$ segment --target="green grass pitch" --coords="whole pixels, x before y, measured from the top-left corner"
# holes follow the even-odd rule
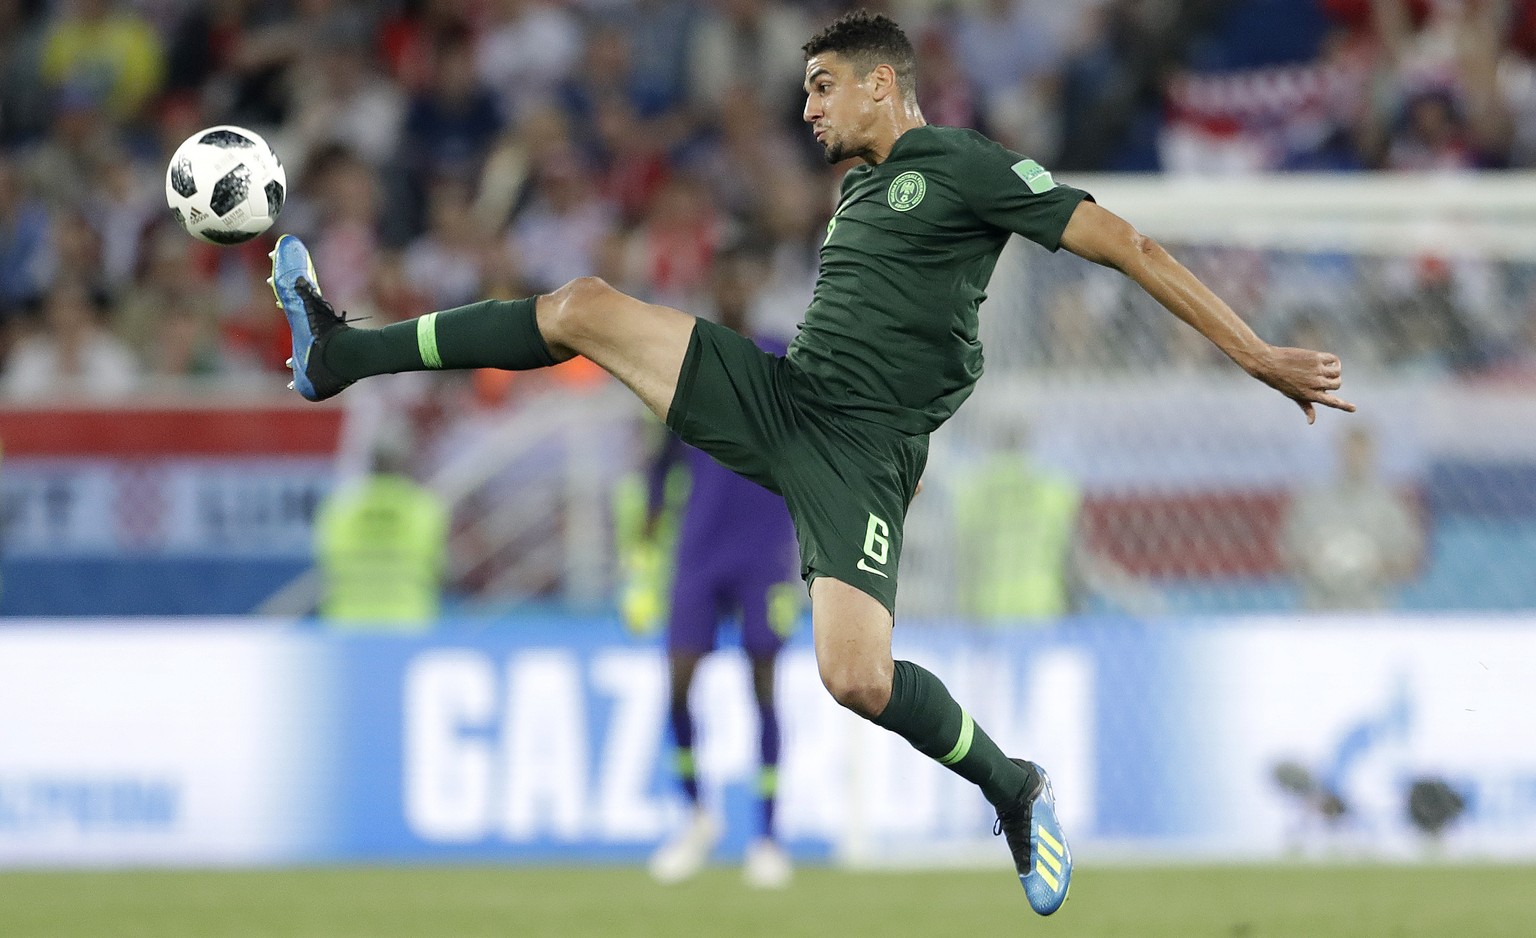
[[[732,869],[716,869],[679,887],[657,887],[639,870],[620,868],[555,869],[530,867],[328,868],[270,871],[0,872],[0,935],[10,938],[458,938],[746,938],[1045,935],[1061,938],[1381,938],[1529,938],[1536,930],[1536,868],[1516,866],[1296,866],[1080,868],[1067,906],[1049,920],[1035,917],[1008,872],[851,873],[802,868],[792,889],[779,893],[750,892]]]

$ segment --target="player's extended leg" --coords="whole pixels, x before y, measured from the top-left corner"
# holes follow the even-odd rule
[[[1043,915],[1054,913],[1065,899],[1070,884],[1071,858],[1055,816],[1051,789],[1043,772],[1031,762],[1010,759],[954,700],[939,678],[909,661],[894,661],[891,651],[892,616],[882,604],[867,593],[832,577],[818,576],[811,587],[814,642],[820,675],[826,688],[841,705],[908,740],[915,748],[977,785],[998,811],[999,831],[1005,834],[1032,909]]]
[[[294,388],[310,400],[323,400],[367,376],[405,371],[491,367],[512,370],[539,369],[582,354],[625,383],[659,416],[666,418],[695,321],[694,317],[674,309],[646,303],[621,293],[597,278],[580,278],[547,295],[512,301],[489,300],[376,329],[354,329],[323,299],[311,257],[299,239],[285,234],[273,250],[273,288],[292,332]]]
[[[690,807],[687,821],[680,831],[654,851],[648,863],[649,872],[658,882],[670,884],[688,879],[700,871],[715,847],[720,835],[719,823],[702,805],[699,792],[694,746],[694,724],[689,706],[689,695],[697,667],[705,653],[695,651],[674,649],[669,652],[669,720],[673,736],[675,773]]]

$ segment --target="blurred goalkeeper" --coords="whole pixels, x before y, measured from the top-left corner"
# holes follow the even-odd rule
[[[972,131],[928,125],[917,104],[913,46],[894,21],[858,11],[839,18],[805,44],[804,115],[830,164],[853,159],[823,245],[813,301],[786,356],[773,356],[730,329],[625,295],[596,278],[580,278],[547,295],[511,302],[488,301],[373,330],[351,328],[321,296],[309,256],[297,239],[285,235],[274,250],[274,287],[293,334],[295,388],[310,400],[326,399],[366,376],[406,370],[493,367],[522,371],[583,355],[625,383],[682,438],[733,470],[784,496],[797,531],[802,575],[809,584],[814,645],[821,679],[838,704],[908,740],[915,748],[976,785],[993,806],[1029,903],[1042,916],[1058,910],[1070,890],[1072,860],[1045,771],[1033,762],[1007,757],[932,673],[911,662],[893,660],[891,645],[903,522],[927,460],[928,438],[968,397],[983,368],[977,311],[1002,248],[1013,233],[1120,271],[1256,378],[1298,403],[1311,423],[1316,405],[1354,410],[1334,394],[1341,382],[1340,361],[1330,353],[1270,345],[1164,249],[1080,190],[1056,183],[1045,167]]]
[[[722,620],[734,617],[739,622],[742,645],[750,662],[752,687],[759,719],[758,834],[746,851],[742,875],[751,887],[782,888],[793,878],[791,861],[776,839],[774,825],[781,736],[774,698],[776,657],[798,623],[802,609],[794,528],[782,497],[724,468],[700,450],[669,434],[650,471],[643,549],[654,547],[666,505],[669,475],[680,460],[686,466],[688,487],[678,526],[666,618],[666,636],[670,681],[669,720],[675,747],[675,772],[690,808],[684,827],[654,852],[648,866],[653,877],[663,883],[681,882],[697,873],[707,861],[721,834],[719,822],[701,801],[695,754],[695,729],[689,696],[698,665],[717,645]],[[734,249],[717,260],[713,280],[717,321],[734,332],[745,333],[752,292],[760,276],[749,253]],[[770,353],[784,354],[784,345],[759,335],[756,343]],[[663,578],[650,578],[654,588],[662,586]]]

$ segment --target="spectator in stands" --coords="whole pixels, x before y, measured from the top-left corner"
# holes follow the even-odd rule
[[[701,4],[685,0],[634,0],[602,13],[605,23],[627,38],[630,48],[629,82],[634,96],[651,104],[643,113],[646,117],[681,108],[686,101],[685,86],[689,76],[689,47]]]
[[[765,330],[793,336],[805,308],[811,299],[819,266],[819,249],[825,237],[827,223],[835,206],[829,197],[836,189],[826,181],[831,170],[805,172],[799,167],[780,167],[759,190],[759,209],[750,216],[757,236],[769,243],[767,279],[760,292],[753,318]]]
[[[151,23],[127,5],[106,0],[72,0],[63,4],[61,11],[49,27],[43,40],[41,74],[44,83],[53,89],[80,88],[96,97],[113,120],[124,122],[134,121],[161,86],[167,68],[162,40]]]
[[[220,114],[220,121],[245,126],[278,128],[291,115],[291,66],[334,13],[328,3],[303,3],[290,10],[268,4],[219,2],[187,4],[170,32],[168,90],[179,99],[204,99],[210,111]],[[287,151],[286,143],[280,139],[271,141]]]
[[[799,49],[811,30],[802,11],[793,5],[773,0],[721,0],[703,5],[689,44],[687,99],[690,107],[721,121],[740,111],[756,112],[760,109],[736,105],[724,109],[724,101],[735,101],[734,88],[747,85],[767,104],[761,110],[768,115],[783,114],[791,120],[798,115],[805,60]]]
[[[82,85],[63,88],[52,95],[50,120],[44,137],[20,151],[30,184],[40,197],[52,206],[72,205],[80,201],[82,181],[92,179],[103,163],[122,148],[122,131],[104,111],[97,92]]]
[[[984,99],[957,55],[956,45],[950,31],[940,24],[935,24],[922,32],[915,42],[921,79],[920,94],[922,111],[932,122],[944,125],[975,128],[983,132],[990,131],[984,112]]]
[[[369,272],[380,247],[381,180],[378,172],[348,148],[332,150],[322,174],[313,180],[318,190],[317,234],[311,236],[317,266],[324,263],[330,271],[325,284],[326,294],[340,308],[348,308],[365,295]]]
[[[617,214],[611,205],[601,197],[583,160],[573,151],[567,158],[544,160],[534,179],[529,203],[512,224],[508,237],[508,247],[519,258],[524,276],[535,291],[551,290],[577,277],[595,274],[598,264],[597,255],[603,243],[615,226]]]
[[[556,100],[576,126],[584,128],[594,120],[602,103],[609,100],[623,102],[652,133],[664,135],[669,148],[677,142],[678,127],[670,125],[683,123],[675,101],[661,89],[636,79],[635,39],[616,25],[607,23],[595,27],[586,42],[580,67],[560,85]]]
[[[567,115],[575,138],[601,172],[603,193],[620,208],[626,221],[636,221],[667,176],[668,166],[694,129],[687,115],[655,84],[638,80],[635,63],[635,40],[612,23],[597,28],[589,38],[582,67],[561,86],[558,102]]]
[[[1380,476],[1374,435],[1367,426],[1353,422],[1340,438],[1338,475],[1332,480],[1299,493],[1292,500],[1284,526],[1282,547],[1289,567],[1300,588],[1303,607],[1313,610],[1378,610],[1391,607],[1394,591],[1410,579],[1420,563],[1425,536],[1416,504]]]
[[[1080,37],[1063,60],[1060,104],[1056,116],[1060,123],[1061,149],[1054,160],[1061,169],[1117,169],[1126,149],[1126,133],[1131,124],[1146,114],[1150,105],[1148,90],[1168,65],[1169,45],[1176,37],[1177,16],[1166,16],[1162,5],[1118,0],[1088,7],[1084,10]]]
[[[162,166],[148,167],[140,162],[125,148],[116,148],[101,153],[92,176],[80,186],[85,191],[81,203],[86,206],[93,227],[101,237],[101,281],[115,293],[132,283],[142,264],[145,235],[155,222],[164,219],[166,206],[162,192],[164,170]]]
[[[197,3],[185,5],[161,36],[166,48],[166,73],[162,90],[167,96],[182,97],[197,96],[228,74],[220,74],[230,68],[231,56],[237,37],[247,26],[245,5],[237,3]]]
[[[404,94],[383,74],[372,47],[371,24],[361,18],[343,17],[327,24],[295,65],[295,85],[303,91],[296,96],[286,144],[287,161],[301,165],[309,152],[326,144],[342,144],[374,169],[385,167],[395,159],[405,112]]]
[[[428,178],[453,177],[470,184],[478,177],[486,155],[505,126],[494,95],[479,79],[475,69],[473,35],[465,28],[438,36],[429,57],[428,82],[410,99],[401,142],[401,161],[408,172]]]
[[[569,121],[563,112],[552,106],[531,111],[497,140],[488,154],[478,181],[473,210],[480,224],[487,231],[503,231],[514,215],[525,207],[533,181],[544,167],[566,162],[576,146]]]
[[[150,233],[146,241],[144,262],[137,278],[119,294],[113,329],[143,361],[149,362],[155,351],[163,311],[175,307],[193,310],[205,320],[204,327],[217,331],[220,306],[215,284],[207,271],[200,267],[195,258],[196,242],[172,223]]]
[[[49,231],[49,238],[40,262],[39,271],[41,282],[49,285],[65,281],[73,281],[89,285],[94,291],[103,287],[103,249],[102,238],[83,209],[74,207],[60,207],[53,211]]]
[[[583,45],[579,24],[565,6],[540,0],[493,0],[489,5],[490,22],[480,34],[476,49],[477,68],[481,81],[497,96],[504,118],[510,123],[516,123],[529,111],[546,103],[563,80],[573,72],[582,54]]]
[[[724,211],[751,224],[763,224],[776,203],[787,197],[792,198],[797,179],[807,168],[798,139],[790,137],[771,117],[773,111],[752,87],[738,86],[731,94],[736,106],[719,111],[715,133],[695,148],[692,165],[704,179]]]
[[[427,88],[433,82],[433,73],[437,70],[439,53],[445,43],[452,44],[465,37],[471,41],[471,60],[473,64],[473,21],[477,0],[423,0],[399,4],[396,10],[382,19],[378,29],[380,53],[390,75],[409,93],[417,93]]]
[[[229,292],[219,324],[221,359],[231,372],[254,382],[266,383],[270,387],[281,386],[274,378],[287,370],[283,363],[291,352],[291,342],[287,339],[285,323],[278,323],[279,329],[273,329],[271,286],[265,281],[270,272],[257,265],[257,259],[266,259],[266,251],[271,249],[271,241],[246,242],[246,250],[231,255],[221,248],[215,257],[220,263],[220,289]]]
[[[1418,9],[1408,0],[1373,0],[1374,24],[1379,45],[1377,106],[1368,116],[1365,135],[1368,159],[1386,168],[1417,170],[1454,170],[1501,164],[1508,144],[1508,120],[1499,91],[1497,69],[1502,56],[1506,26],[1501,4],[1492,2],[1466,3],[1434,3]]]
[[[1524,168],[1536,166],[1536,3],[1531,0],[1514,0],[1508,42],[1498,59],[1496,76],[1498,105],[1502,108],[1507,140],[1508,166]]]
[[[448,513],[441,497],[409,478],[409,445],[404,435],[387,427],[375,445],[372,471],[356,484],[346,485],[331,494],[321,506],[315,529],[315,553],[322,584],[321,617],[330,626],[351,630],[373,629],[398,632],[419,632],[431,629],[439,616],[447,551]]]
[[[493,262],[493,251],[471,210],[471,200],[467,182],[452,178],[441,178],[429,184],[427,204],[428,224],[426,231],[412,241],[405,250],[404,263],[408,278],[428,292],[428,304],[431,309],[447,309],[473,301],[481,295],[483,270]]]
[[[709,189],[696,177],[680,175],[668,181],[657,194],[642,222],[627,239],[623,261],[628,273],[624,280],[636,280],[645,285],[641,293],[656,302],[687,307],[708,285],[715,252],[727,232],[726,221],[720,217]]]
[[[392,208],[382,219],[384,237],[390,244],[403,244],[428,225],[427,184],[434,179],[453,178],[473,190],[479,180],[488,155],[505,126],[494,94],[480,82],[475,67],[473,34],[467,25],[449,26],[441,22],[430,29],[430,46],[419,51],[420,62],[411,67],[421,73],[413,88],[405,116],[398,152],[383,176]]]
[[[50,240],[50,219],[44,203],[30,192],[19,167],[0,151],[0,309],[16,310],[24,301],[37,297],[43,290],[45,258]]]
[[[48,90],[34,78],[40,74],[44,24],[37,4],[6,0],[0,4],[0,148],[27,142],[41,133],[47,122]]]
[[[1388,169],[1424,172],[1474,169],[1479,158],[1468,128],[1455,100],[1447,91],[1430,90],[1418,94],[1408,100],[1403,114],[1387,144],[1384,165]]]
[[[205,308],[193,305],[184,297],[178,297],[159,310],[152,343],[142,357],[148,379],[171,390],[184,381],[205,382],[225,376],[226,372],[219,349],[214,321]]]
[[[1058,147],[1057,122],[1053,119],[1061,66],[1081,25],[1083,4],[1066,4],[1043,0],[986,0],[960,10],[955,31],[957,58],[981,96],[981,106],[991,132],[1011,147],[1044,162],[1052,160]]]
[[[108,308],[107,296],[75,278],[56,281],[44,300],[40,329],[18,340],[7,359],[3,378],[5,394],[13,400],[52,401],[74,397],[115,398],[131,392],[139,382],[140,369],[129,348],[109,331],[104,321]]]
[[[647,212],[651,203],[672,175],[666,141],[659,135],[647,132],[647,126],[628,101],[610,97],[597,102],[593,125],[600,184],[604,197],[619,210],[621,221],[627,224],[637,223]]]

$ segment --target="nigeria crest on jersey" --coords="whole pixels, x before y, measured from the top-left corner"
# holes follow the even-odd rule
[[[888,189],[887,197],[889,206],[896,211],[901,212],[909,211],[920,203],[926,193],[926,180],[920,172],[910,171],[901,174],[894,179]]]

